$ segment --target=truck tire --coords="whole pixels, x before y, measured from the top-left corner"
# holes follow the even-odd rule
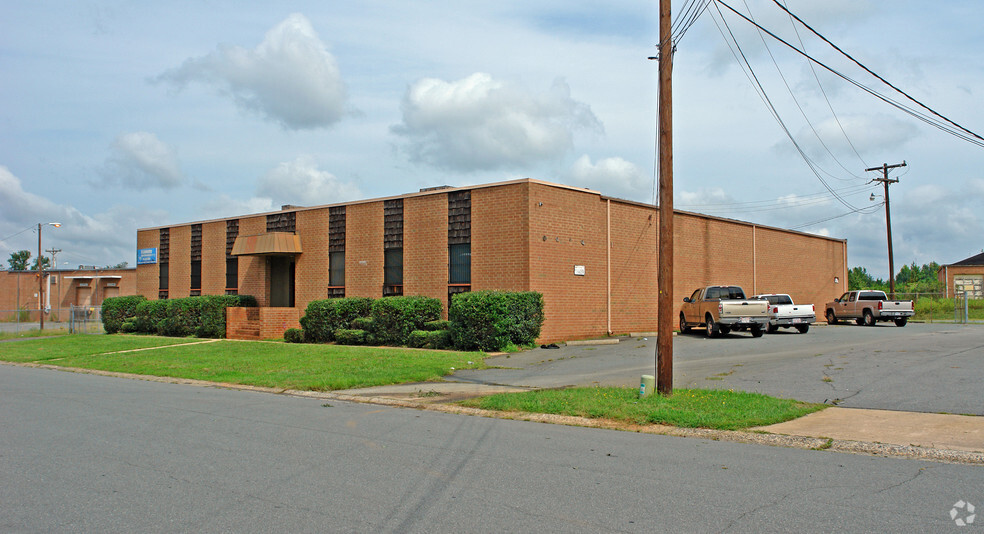
[[[859,326],[864,326],[865,323],[863,318],[858,318],[856,319],[855,320],[855,324]]]
[[[826,319],[828,324],[831,325],[836,325],[838,324],[838,320],[833,310],[829,308],[826,312]]]
[[[771,334],[773,334],[777,332],[779,328],[777,325],[770,324],[767,328],[767,332]]]
[[[757,338],[762,337],[764,333],[764,329],[759,326],[753,326],[752,325],[751,330],[752,337]]]
[[[689,333],[691,329],[689,325],[686,323],[685,316],[682,312],[679,319],[679,325],[680,333],[684,334]]]
[[[708,338],[713,338],[718,336],[719,330],[718,326],[710,315],[705,316],[705,328],[706,334]]]
[[[896,318],[895,317],[894,322],[897,327],[904,327],[907,323],[907,318],[905,317],[899,317],[901,318]]]
[[[808,332],[809,330],[809,324],[803,324],[801,325],[797,325],[796,328],[799,332],[799,333],[804,334]]]
[[[875,326],[876,322],[874,316],[870,310],[866,309],[863,313],[863,321],[865,326]]]

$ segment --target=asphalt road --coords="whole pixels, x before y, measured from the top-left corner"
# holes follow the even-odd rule
[[[968,466],[551,425],[172,384],[0,365],[0,532],[648,532],[972,532],[978,525],[960,530],[949,513],[958,500],[984,507],[984,467]]]
[[[911,323],[902,329],[888,323],[873,327],[816,325],[805,335],[789,329],[755,338],[744,332],[709,340],[701,333],[674,336],[674,388],[721,388],[765,393],[770,395],[849,407],[940,413],[984,415],[984,327],[977,325],[929,324]],[[450,380],[533,387],[558,387],[572,385],[610,385],[638,387],[642,374],[655,375],[655,338],[623,338],[618,345],[568,346],[557,349],[542,349],[487,359],[488,363],[501,369],[458,371]]]

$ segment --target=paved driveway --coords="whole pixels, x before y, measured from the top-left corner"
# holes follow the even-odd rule
[[[984,327],[977,325],[930,324],[912,323],[902,329],[886,323],[873,327],[817,325],[806,334],[782,331],[757,338],[741,333],[709,340],[699,333],[674,337],[674,388],[730,388],[814,402],[825,402],[847,407],[984,415]],[[541,349],[487,359],[487,363],[500,369],[458,371],[449,380],[456,381],[534,387],[586,386],[595,385],[638,386],[641,374],[655,374],[655,338],[622,338],[618,345],[568,346],[557,349]]]

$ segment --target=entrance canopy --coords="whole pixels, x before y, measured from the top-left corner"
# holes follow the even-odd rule
[[[270,232],[264,234],[249,236],[240,236],[236,238],[230,255],[236,256],[257,255],[293,255],[302,253],[300,239],[298,235],[286,232]]]

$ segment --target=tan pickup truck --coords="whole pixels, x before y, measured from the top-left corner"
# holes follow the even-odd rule
[[[883,291],[873,290],[858,290],[845,293],[839,298],[826,304],[826,310],[825,314],[828,324],[836,324],[843,319],[854,319],[858,325],[873,326],[880,321],[893,321],[897,326],[902,327],[906,325],[908,318],[914,315],[913,301],[901,301],[889,300]]]
[[[679,324],[681,333],[687,333],[694,326],[703,327],[708,337],[715,337],[719,334],[726,334],[734,330],[749,330],[753,337],[761,337],[770,320],[768,302],[764,300],[747,299],[741,287],[737,286],[709,286],[695,290],[691,296],[683,299],[684,303],[680,313]]]

